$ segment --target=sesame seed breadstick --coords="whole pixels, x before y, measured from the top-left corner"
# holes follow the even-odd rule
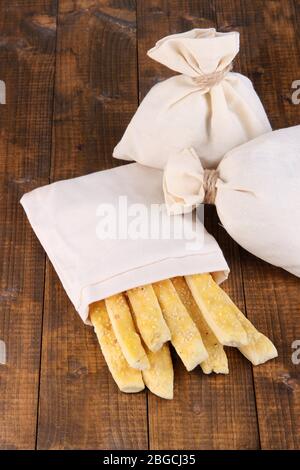
[[[149,368],[149,361],[142,345],[140,337],[136,331],[135,327],[127,301],[124,294],[117,294],[105,299],[105,304],[112,326],[114,332],[124,356],[130,366],[136,369],[142,370],[148,368]]]
[[[272,342],[266,336],[260,333],[256,340],[248,345],[239,348],[240,352],[255,366],[266,362],[274,358],[278,357],[278,353],[276,348]]]
[[[199,364],[205,374],[209,374],[213,372],[218,373],[227,374],[229,373],[227,356],[223,347],[205,321],[201,312],[193,297],[191,292],[184,278],[182,277],[174,277],[172,281],[179,296],[197,327],[200,332],[205,347],[208,353],[208,358]]]
[[[90,312],[90,319],[94,327],[103,355],[114,380],[122,392],[131,393],[135,393],[144,389],[144,383],[142,377],[142,373],[138,370],[131,368],[124,357],[113,331],[104,301],[100,301],[90,305],[89,314]]]
[[[132,309],[138,329],[145,343],[149,350],[154,352],[160,350],[163,344],[171,339],[170,331],[165,321],[155,293],[151,284],[129,290],[128,289],[127,293]]]
[[[174,374],[172,361],[168,343],[165,343],[159,351],[153,352],[147,349],[147,353],[150,364],[150,368],[143,371],[142,370],[142,374],[145,384],[152,393],[162,398],[167,399],[173,399],[173,392]]]
[[[194,275],[184,276],[195,300],[207,323],[221,344],[229,346],[233,346],[240,347],[249,344],[249,339],[247,333],[236,314],[237,307],[227,295],[215,282],[210,274],[200,274]]]
[[[183,362],[187,370],[189,371],[193,369],[207,358],[208,354],[205,348],[200,334],[197,328],[180,299],[171,280],[165,280],[152,284],[157,297],[167,324],[171,332],[171,341],[177,353]]]
[[[246,344],[231,344],[237,346],[242,354],[255,365],[261,364],[278,356],[277,350],[273,344],[268,338],[258,331],[233,302],[229,297],[214,281],[210,274],[201,275],[186,276],[187,282],[193,294],[196,301],[198,296],[198,304],[203,314],[206,309],[207,316],[206,321],[208,322],[215,310],[219,309],[219,319],[224,319],[225,315],[228,315],[228,320],[231,324],[227,330],[223,322],[223,331],[220,333],[229,333],[236,321],[241,325],[247,336],[247,340]],[[200,306],[200,305],[203,305],[203,311]],[[224,341],[223,344],[229,344]]]
[[[273,343],[264,335],[256,329],[252,323],[237,309],[236,313],[237,317],[243,326],[248,336],[249,344],[245,346],[239,347],[240,352],[254,365],[258,365],[266,362],[278,356],[277,350]]]

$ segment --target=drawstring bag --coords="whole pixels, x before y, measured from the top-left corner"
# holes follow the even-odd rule
[[[187,149],[170,157],[165,169],[163,187],[166,201],[169,212],[178,214],[191,211],[196,206],[202,203],[215,204],[221,223],[234,240],[251,253],[272,264],[283,268],[300,278],[300,125],[265,134],[228,152],[224,157],[216,170],[203,169],[201,160],[194,149]]]
[[[148,52],[148,56],[180,74],[157,84],[152,88],[142,102],[127,128],[122,139],[114,150],[114,157],[126,160],[133,160],[150,167],[163,169],[170,155],[176,153],[185,148],[193,147],[199,156],[204,168],[215,168],[226,152],[245,142],[271,130],[270,124],[260,100],[256,93],[250,80],[241,74],[232,72],[233,61],[239,50],[239,32],[220,33],[212,29],[196,29],[180,34],[175,34],[162,39]]]

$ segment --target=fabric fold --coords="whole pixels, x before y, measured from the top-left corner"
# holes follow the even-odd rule
[[[268,133],[238,147],[227,153],[217,168],[218,178],[211,182],[215,187],[214,201],[221,223],[234,240],[251,253],[272,264],[283,268],[300,278],[300,125]],[[197,205],[204,203],[206,190],[204,182],[204,172],[201,162],[194,149],[186,149],[179,154],[171,156],[164,171],[163,188],[168,211],[172,214],[190,213]]]
[[[120,159],[135,161],[154,168],[163,169],[171,155],[187,148],[193,147],[199,156],[204,168],[215,168],[225,153],[235,147],[272,129],[260,100],[256,93],[250,80],[241,74],[231,71],[235,57],[239,51],[239,32],[218,33],[214,28],[208,29],[196,29],[183,33],[172,35],[162,39],[147,53],[149,57],[181,74],[158,83],[152,88],[143,100],[128,126],[121,140],[114,149],[113,156]]]

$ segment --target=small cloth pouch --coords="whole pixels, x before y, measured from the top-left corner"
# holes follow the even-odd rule
[[[228,267],[218,244],[204,229],[202,224],[190,218],[185,220],[187,237],[180,237],[166,231],[159,231],[159,227],[168,227],[170,220],[163,202],[164,198],[162,190],[162,171],[151,169],[134,163],[129,165],[51,184],[34,190],[22,196],[21,203],[36,234],[48,255],[70,299],[84,321],[88,323],[88,308],[89,304],[125,290],[178,275],[213,272],[217,281],[221,282],[227,277]],[[194,240],[192,234],[197,234]]]
[[[236,148],[227,153],[216,170],[204,170],[199,158],[193,149],[182,151],[180,155],[174,155],[169,160],[165,170],[163,186],[169,212],[177,214],[190,211],[197,205],[204,202],[215,204],[221,223],[234,240],[247,250],[262,259],[276,266],[282,267],[300,278],[300,125],[268,133]]]
[[[232,63],[239,50],[239,32],[220,33],[213,29],[194,29],[185,33],[172,35],[158,41],[155,47],[147,52],[150,57],[180,74],[157,84],[152,88],[142,102],[119,143],[114,150],[114,157],[127,160],[133,160],[150,167],[163,169],[169,156],[185,148],[193,147],[199,156],[204,168],[215,168],[226,152],[245,142],[271,130],[270,124],[260,100],[256,93],[250,80],[241,74],[231,72]]]

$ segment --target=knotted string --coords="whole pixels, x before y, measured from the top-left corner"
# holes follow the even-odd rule
[[[196,77],[193,78],[194,83],[201,89],[210,89],[215,86],[219,84],[232,69],[233,68],[233,64],[231,62],[228,66],[223,69],[224,70],[214,72],[209,74],[200,74]]]
[[[204,204],[215,204],[215,201],[217,190],[216,184],[219,177],[218,171],[216,170],[212,170],[206,169],[205,171],[204,169],[203,180],[203,188],[205,193],[204,200]]]

